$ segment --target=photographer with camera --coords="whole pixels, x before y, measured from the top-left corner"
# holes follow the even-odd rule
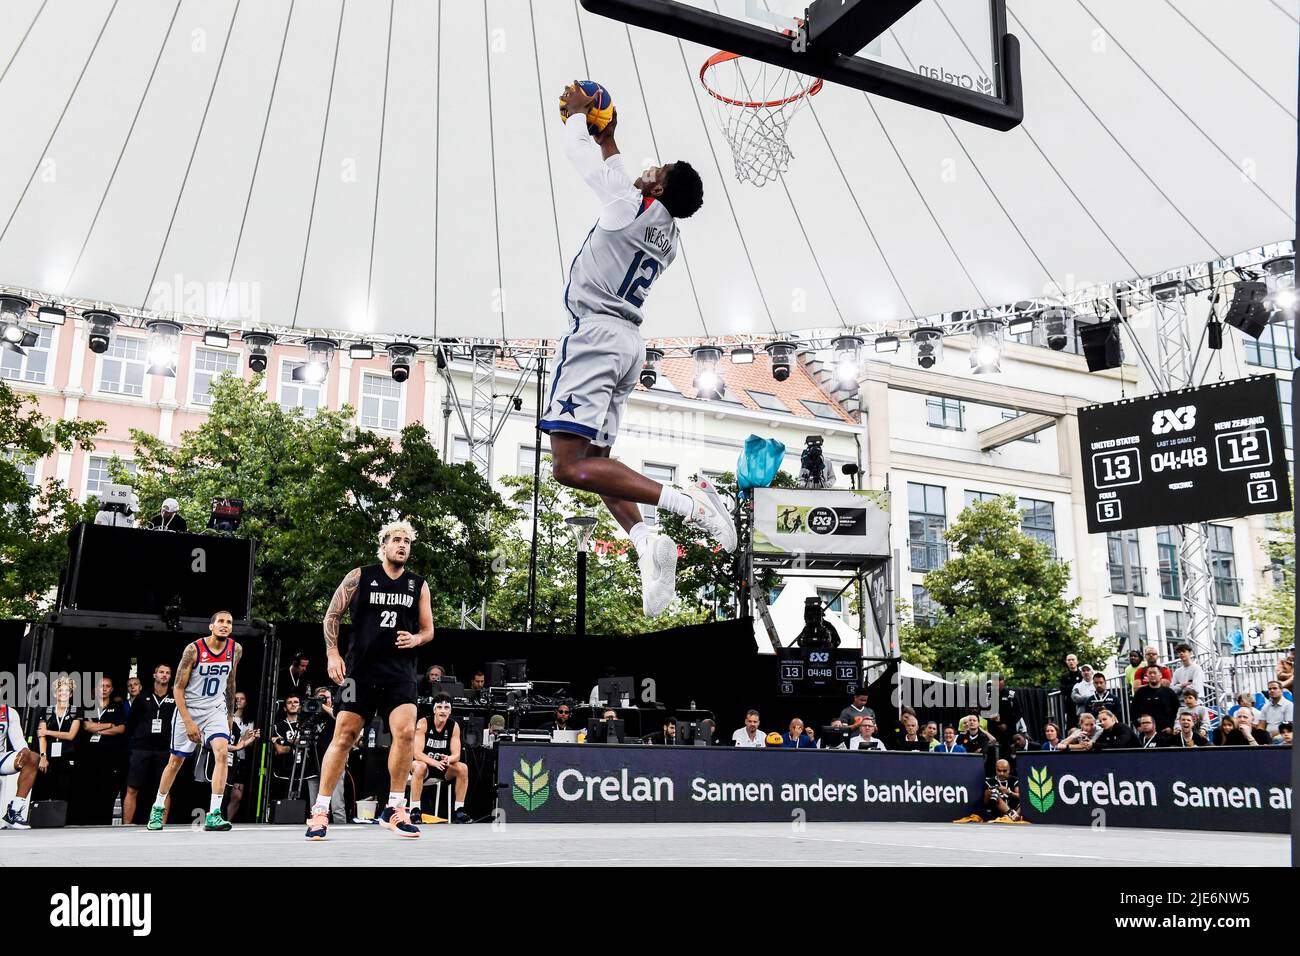
[[[1004,758],[996,761],[994,775],[985,779],[983,815],[986,821],[1016,822],[1020,821],[1020,795],[1018,783],[1011,775],[1010,762]]]
[[[305,715],[304,720],[314,720],[314,730],[312,734],[315,743],[314,754],[316,761],[315,767],[319,766],[334,737],[336,717],[334,708],[332,691],[327,686],[315,690],[314,701],[309,701],[310,706],[319,705],[319,711],[315,716]],[[333,823],[342,824],[346,822],[346,806],[344,788],[344,774],[340,776],[330,796],[330,818]],[[319,779],[316,775],[306,778],[306,784],[310,797],[309,803],[314,804],[319,794]]]
[[[277,799],[300,799],[303,781],[318,777],[318,759],[314,751],[315,720],[304,719],[303,700],[296,695],[290,695],[283,700],[284,716],[274,724],[271,741],[273,748],[272,772],[275,783],[273,793]],[[309,698],[308,707],[319,714],[321,705],[316,698]]]

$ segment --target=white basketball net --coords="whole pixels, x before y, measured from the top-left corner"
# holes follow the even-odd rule
[[[710,96],[721,129],[731,147],[737,180],[760,186],[775,180],[788,169],[792,154],[786,139],[786,131],[790,122],[811,95],[821,88],[821,80],[758,60],[722,53],[710,57],[700,72],[701,80]]]

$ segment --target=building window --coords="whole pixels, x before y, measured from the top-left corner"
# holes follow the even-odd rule
[[[361,421],[362,427],[398,430],[400,423],[401,385],[390,376],[368,373],[362,373]]]
[[[1055,556],[1056,550],[1053,504],[1049,501],[1021,498],[1018,503],[1022,513],[1022,530],[1030,537],[1048,546]]]
[[[99,384],[99,390],[106,393],[139,396],[143,396],[147,362],[145,340],[137,337],[114,335],[107,350],[102,357]]]
[[[1215,587],[1216,604],[1235,606],[1240,604],[1240,581],[1235,575],[1235,558],[1231,526],[1210,524],[1208,546],[1211,569]]]
[[[91,456],[88,460],[87,481],[83,500],[99,497],[105,485],[113,483],[110,473],[111,456]],[[136,464],[132,461],[123,460],[122,464],[129,477],[133,478],[136,473]]]
[[[790,410],[786,404],[774,394],[760,392],[752,390],[748,390],[749,397],[761,408],[768,410],[789,414]]]
[[[912,589],[912,614],[914,623],[926,626],[933,625],[937,619],[938,613],[938,607],[924,586],[913,584]]]
[[[1145,613],[1145,608],[1135,606],[1131,618],[1127,605],[1113,605],[1116,638],[1122,638],[1122,645],[1128,648],[1145,648],[1148,638]]]
[[[996,493],[988,492],[967,490],[965,493],[965,506],[969,507],[973,504],[977,503],[990,502],[996,501],[1001,496]]]
[[[946,524],[945,487],[908,483],[910,567],[915,571],[930,571],[941,567],[947,560],[947,543],[943,540]]]
[[[928,426],[956,430],[964,430],[963,419],[963,406],[959,400],[945,397],[930,397],[926,399],[928,419]]]
[[[1285,450],[1294,451],[1292,416],[1293,384],[1290,380],[1278,379],[1278,385],[1284,436]]]
[[[1168,600],[1181,600],[1181,579],[1178,552],[1180,543],[1178,533],[1173,527],[1161,526],[1156,530],[1161,597]]]
[[[1186,624],[1184,612],[1164,610],[1163,615],[1163,622],[1164,638],[1166,646],[1165,653],[1166,657],[1171,660],[1176,658],[1176,647],[1185,640]]]
[[[817,588],[817,596],[827,611],[839,614],[843,612],[843,592],[838,590],[832,590]]]
[[[0,448],[0,459],[11,461],[23,475],[27,482],[33,489],[37,487],[38,481],[39,461],[25,462],[19,461],[17,449],[13,447]]]
[[[1227,653],[1238,652],[1244,649],[1243,618],[1231,616],[1217,616],[1216,621],[1216,635],[1221,653]]]
[[[517,458],[517,475],[531,479],[534,474],[534,469],[537,463],[538,450],[537,446],[525,445],[519,446]],[[550,469],[549,452],[549,448],[544,448],[540,451],[543,456],[540,467],[541,481],[545,481]],[[521,509],[525,518],[532,518],[532,498],[531,493],[526,499]]]
[[[279,403],[286,412],[301,408],[305,416],[313,416],[321,405],[322,383],[312,383],[295,381],[292,376],[295,369],[302,367],[307,363],[301,362],[281,362]]]
[[[676,466],[644,462],[642,470],[642,474],[651,479],[670,486],[675,482]],[[657,519],[657,509],[655,505],[641,504],[640,508],[646,525],[655,526]]]
[[[1021,442],[1038,444],[1040,441],[1038,433],[1033,433],[1016,439]],[[1002,411],[1002,419],[1005,421],[1014,420],[1021,417],[1022,413],[1014,411]]]
[[[807,410],[812,413],[815,417],[835,421],[841,421],[839,414],[835,411],[834,407],[828,403],[809,400],[800,400]]]
[[[1140,547],[1136,530],[1107,534],[1108,558],[1112,594],[1124,594],[1145,595],[1145,569],[1141,566]],[[1127,555],[1127,581],[1126,576],[1125,561]]]
[[[46,384],[48,380],[50,351],[52,346],[53,329],[47,327],[40,327],[38,344],[24,349],[26,355],[21,355],[8,349],[0,349],[0,379],[36,384]]]
[[[463,437],[453,437],[452,462],[456,464],[469,463],[471,459],[471,448],[469,440]]]
[[[212,405],[211,385],[216,378],[223,375],[231,375],[238,376],[241,362],[239,354],[230,351],[199,348],[195,354],[192,394],[192,402],[197,405],[208,406]]]
[[[1267,325],[1257,340],[1246,336],[1241,337],[1243,344],[1246,364],[1272,369],[1293,370],[1296,365],[1289,312],[1278,312],[1274,320]]]

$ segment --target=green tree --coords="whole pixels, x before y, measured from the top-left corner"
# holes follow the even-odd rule
[[[535,632],[573,633],[576,621],[576,554],[574,541],[564,518],[587,513],[597,518],[589,556],[586,607],[588,633],[607,635],[633,634],[696,623],[705,619],[704,611],[680,582],[683,559],[679,559],[679,598],[667,611],[652,620],[642,614],[640,577],[635,552],[626,538],[616,538],[617,526],[597,495],[561,486],[544,466],[539,487]],[[504,629],[522,629],[527,617],[531,522],[519,520],[531,504],[533,489],[532,475],[502,478],[517,509],[512,516],[498,524],[500,542],[493,562],[498,582],[489,604],[489,625]]]
[[[932,625],[904,622],[900,636],[904,656],[952,672],[998,672],[1011,684],[1051,686],[1064,656],[1073,651],[1083,659],[1099,659],[1107,653],[1102,642],[1095,641],[1088,632],[1095,622],[1079,615],[1080,598],[1065,598],[1069,568],[1055,558],[1050,548],[1021,531],[1022,514],[1012,496],[970,505],[944,535],[955,553],[942,567],[925,575],[924,586],[940,611]]]
[[[1278,628],[1275,646],[1286,646],[1294,642],[1295,626],[1295,604],[1296,584],[1294,518],[1293,511],[1270,516],[1270,527],[1280,533],[1268,535],[1263,544],[1272,565],[1273,576],[1270,585],[1258,591],[1256,599],[1250,607],[1251,613],[1258,622]]]
[[[375,562],[379,529],[389,520],[406,517],[417,531],[410,566],[429,580],[436,624],[454,625],[461,600],[476,605],[490,590],[493,519],[506,509],[503,500],[471,466],[443,462],[422,425],[407,426],[398,442],[355,427],[353,410],[322,410],[309,418],[299,410],[287,412],[266,395],[259,376],[250,381],[224,376],[212,384],[213,403],[207,419],[173,448],[151,435],[134,430],[137,470],[134,482],[143,514],[153,514],[166,496],[176,497],[191,528],[205,526],[213,497],[236,497],[244,500],[244,518],[237,534],[257,540],[254,615],[273,620],[312,620],[320,617],[339,582],[350,568]]]
[[[59,480],[49,478],[33,489],[21,468],[61,451],[68,451],[76,447],[88,451],[94,449],[94,439],[104,427],[101,421],[52,421],[40,412],[36,396],[17,392],[0,380],[0,617],[33,620],[49,608],[51,591],[57,586],[59,573],[67,558],[67,532],[77,521],[94,519],[95,504],[80,505]]]

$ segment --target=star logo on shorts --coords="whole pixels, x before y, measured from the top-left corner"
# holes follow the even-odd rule
[[[561,410],[560,414],[568,414],[572,417],[576,418],[575,409],[579,403],[574,401],[571,393],[568,398],[560,399]]]

